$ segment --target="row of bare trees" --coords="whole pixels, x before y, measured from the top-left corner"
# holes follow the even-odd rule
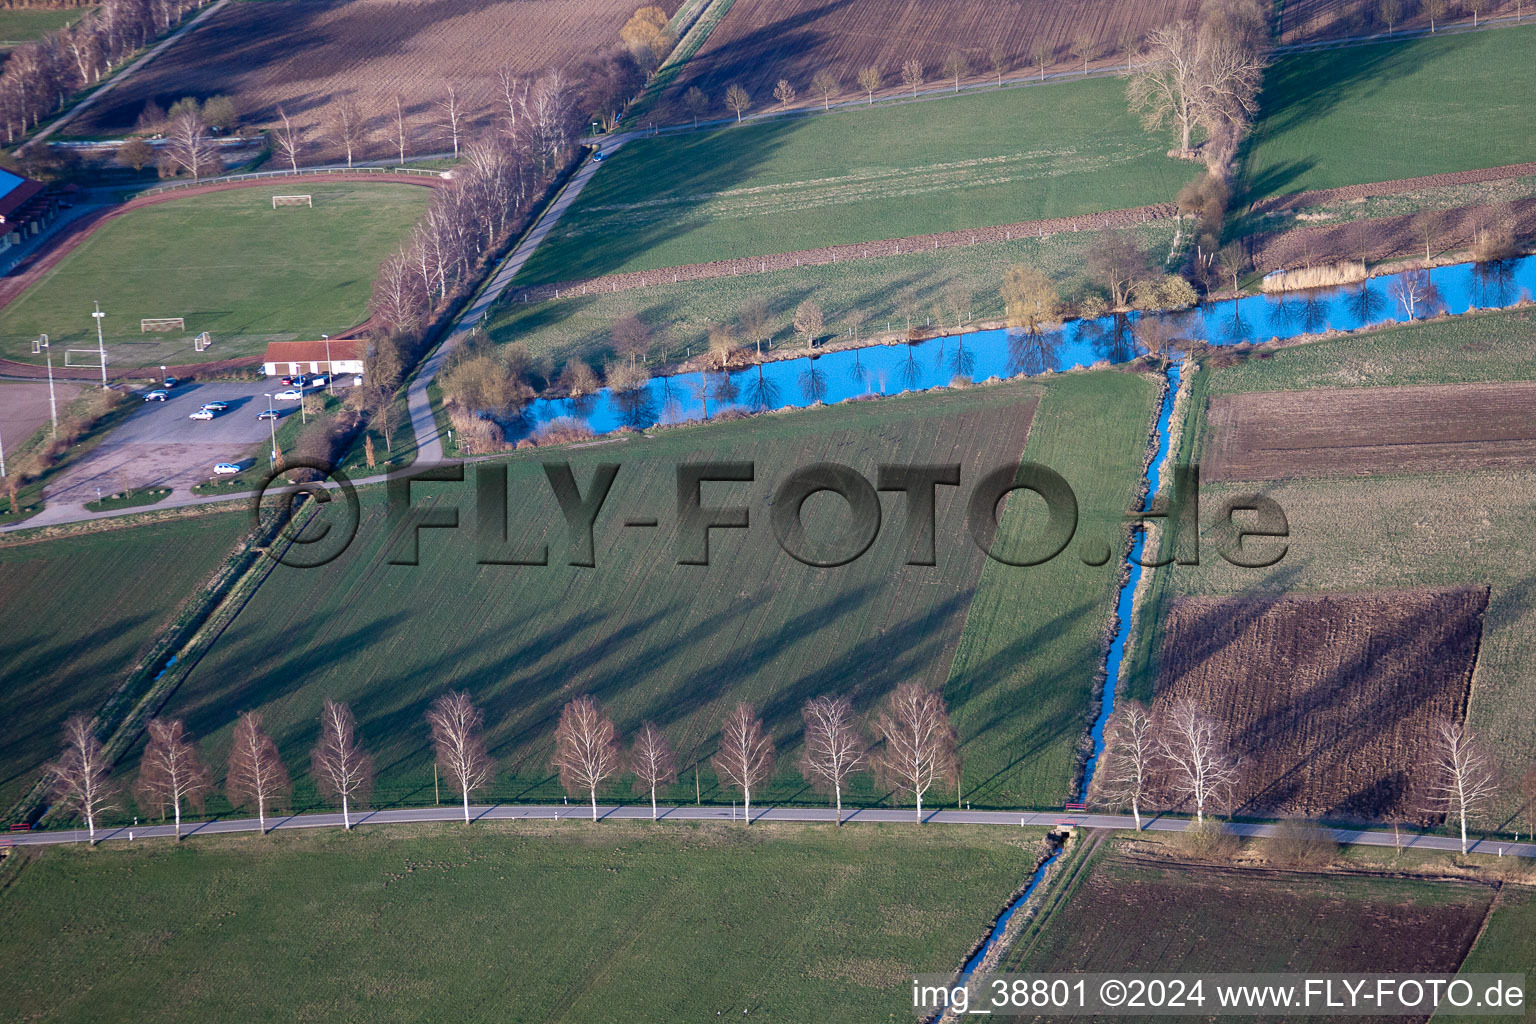
[[[1111,717],[1106,733],[1105,749],[1093,780],[1092,796],[1110,805],[1131,808],[1138,832],[1142,827],[1142,812],[1157,805],[1194,807],[1197,823],[1203,825],[1207,811],[1229,811],[1241,781],[1241,763],[1228,745],[1221,723],[1191,697],[1179,697],[1154,710],[1134,701],[1124,701]],[[1499,782],[1494,763],[1463,723],[1442,719],[1431,724],[1430,753],[1422,767],[1425,778],[1426,811],[1446,814],[1458,821],[1462,853],[1468,849],[1468,819],[1486,807],[1498,794]],[[1536,817],[1536,771],[1534,767],[1523,779],[1523,789]]]
[[[870,723],[880,749],[875,749],[845,697],[823,697],[808,701],[802,710],[805,732],[800,767],[805,779],[833,797],[840,825],[843,793],[851,776],[872,769],[883,783],[915,800],[920,822],[924,796],[938,784],[955,781],[959,768],[956,736],[942,697],[916,684],[904,684],[895,689]],[[555,732],[552,764],[568,794],[588,797],[596,821],[598,791],[626,770],[634,776],[636,792],[649,797],[655,819],[658,787],[677,781],[677,757],[661,728],[644,722],[625,751],[611,717],[596,699],[583,695],[565,704]],[[133,791],[139,806],[172,818],[179,838],[183,809],[201,810],[213,786],[212,773],[180,720],[152,719]],[[103,814],[115,808],[120,789],[111,776],[110,761],[88,718],[78,714],[65,723],[63,755],[45,768],[53,801],[83,819],[93,842]],[[464,692],[439,695],[427,711],[437,766],[460,795],[465,822],[470,822],[470,796],[493,782],[497,766],[483,739],[484,715]],[[326,700],[320,718],[320,738],[311,755],[312,772],[321,794],[341,807],[344,828],[351,829],[353,810],[367,801],[374,783],[373,761],[358,739],[353,715],[347,704]],[[260,713],[245,712],[234,728],[225,774],[225,795],[232,806],[254,810],[264,833],[269,812],[289,802],[292,782],[274,741],[264,732]],[[748,823],[752,798],[773,777],[774,743],[752,706],[742,702],[726,717],[712,764],[723,785],[742,794]]]
[[[62,108],[74,92],[98,83],[107,72],[208,0],[107,0],[98,8],[88,12],[71,25],[12,49],[0,75],[0,116],[5,122],[8,143],[13,141],[45,117]]]
[[[807,701],[802,710],[804,741],[799,765],[803,778],[833,799],[837,824],[841,824],[842,796],[851,777],[871,769],[883,784],[915,801],[917,821],[921,822],[923,799],[935,786],[956,781],[960,765],[956,734],[941,695],[912,682],[898,686],[871,720],[870,730],[879,743],[873,743],[845,697],[824,696]],[[657,815],[656,789],[676,780],[676,756],[662,732],[652,722],[643,723],[628,751],[622,751],[615,726],[600,702],[585,695],[564,706],[556,733],[553,763],[568,794],[587,797],[596,821],[598,789],[626,770],[634,775],[636,791],[651,798],[653,818]],[[710,762],[722,784],[742,795],[745,821],[750,824],[752,796],[772,779],[775,745],[752,705],[740,702],[723,723],[718,748]]]

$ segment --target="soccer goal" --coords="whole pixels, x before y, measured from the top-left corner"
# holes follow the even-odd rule
[[[168,318],[151,318],[141,319],[141,333],[153,332],[165,332],[175,330],[185,330],[184,317],[170,317]]]
[[[312,196],[308,194],[301,195],[273,195],[272,200],[273,209],[283,206],[303,206],[312,207]]]
[[[194,343],[195,351],[200,353],[205,351],[211,346],[212,342],[211,335],[207,332],[203,332],[196,336]]]
[[[68,348],[65,353],[65,367],[101,369],[106,358],[105,353],[96,348],[82,349]]]

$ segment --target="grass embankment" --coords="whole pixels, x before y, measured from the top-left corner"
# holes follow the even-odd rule
[[[912,971],[952,972],[1038,858],[1041,832],[897,827],[817,828],[500,823],[327,832],[49,850],[21,868],[0,904],[0,999],[39,1020],[418,1020],[615,1021],[739,1018],[813,1021],[902,1019],[909,1004]]]
[[[1083,507],[1082,533],[1111,540],[1104,525],[1125,507],[1135,486],[1156,390],[1150,381],[1119,373],[1066,375],[1045,385],[1020,384],[846,405],[832,409],[665,431],[654,437],[510,458],[509,555],[549,545],[550,566],[478,565],[471,484],[413,486],[415,503],[457,503],[465,529],[422,533],[420,566],[385,564],[395,550],[381,494],[365,494],[359,536],[338,560],[318,570],[278,569],[178,690],[167,713],[183,716],[217,763],[238,710],[260,708],[297,777],[300,805],[316,802],[306,767],[323,698],[352,701],[363,739],[378,759],[381,803],[430,803],[434,796],[424,708],[443,689],[464,688],[485,708],[490,745],[502,768],[486,798],[503,801],[559,798],[548,760],[554,720],[563,701],[589,691],[607,702],[625,733],[652,718],[680,751],[682,779],[663,799],[695,800],[695,766],[704,800],[729,802],[708,764],[723,716],[741,699],[757,704],[780,746],[779,772],[759,799],[819,803],[794,769],[802,702],[821,693],[846,693],[866,713],[900,680],[945,687],[962,627],[969,659],[948,686],[968,760],[961,799],[1001,805],[1059,803],[1069,782],[1070,752],[1086,719],[1094,650],[1112,601],[1114,569],[1074,564],[982,575],[982,556],[965,528],[964,498],[986,470],[1018,463],[1035,396],[1045,395],[1027,452],[1068,477]],[[959,462],[965,486],[939,489],[938,567],[907,566],[896,495],[886,499],[886,522],[872,548],[855,562],[832,570],[803,566],[779,550],[768,524],[769,496],[791,470],[830,459],[871,476],[882,462]],[[745,504],[752,510],[750,531],[712,531],[709,566],[679,565],[675,539],[676,465],[707,457],[755,461],[755,484],[706,484],[704,503]],[[594,536],[597,568],[570,567],[566,530],[541,466],[549,458],[569,458],[584,488],[598,462],[623,464]],[[840,501],[810,502],[810,537],[844,528]],[[882,803],[888,795],[861,778],[850,800]],[[1028,503],[1010,503],[1004,537],[1015,538]],[[627,516],[658,516],[659,529],[625,528]],[[985,603],[966,619],[979,576]]]
[[[971,320],[1000,319],[1005,314],[999,288],[1010,265],[1023,264],[1050,274],[1065,295],[1078,295],[1087,285],[1086,256],[1098,232],[1064,232],[1049,236],[920,252],[658,286],[624,292],[571,296],[539,303],[506,303],[498,309],[488,329],[495,340],[522,343],[536,357],[548,357],[557,367],[576,357],[600,364],[611,352],[609,333],[615,321],[633,312],[649,325],[657,341],[651,358],[671,363],[706,350],[710,325],[735,320],[753,302],[767,305],[776,345],[796,341],[792,325],[794,308],[808,298],[822,307],[826,321],[824,344],[852,340],[850,313],[860,318],[859,337],[906,329],[909,308],[914,326],[943,325],[953,329],[957,323],[946,292],[953,281],[962,283],[971,295]],[[1134,229],[1155,263],[1168,254],[1177,227],[1170,221],[1151,223]]]
[[[119,367],[193,363],[259,354],[268,341],[317,338],[363,321],[378,263],[404,238],[427,205],[430,189],[408,185],[370,184],[306,185],[301,190],[314,195],[314,207],[271,207],[273,193],[299,191],[298,186],[241,189],[198,195],[135,209],[102,226],[35,285],[0,312],[0,356],[32,362],[31,341],[46,332],[56,347],[96,347],[91,302],[100,301],[110,364]],[[141,318],[184,317],[186,332],[141,334]],[[194,337],[203,330],[212,333],[214,345],[203,353],[194,352]]]
[[[1050,914],[1006,956],[1001,969],[1012,972],[1143,971],[1176,972],[1295,972],[1299,971],[1454,972],[1471,946],[1496,890],[1474,882],[1389,877],[1183,862],[1155,840],[1112,840],[1095,851],[1085,873],[1060,875],[1073,887],[1064,903],[1048,903]],[[1519,970],[1517,963],[1505,963],[1502,970]]]
[[[1250,198],[1536,161],[1536,112],[1524,99],[1536,85],[1536,64],[1529,59],[1536,42],[1536,26],[1531,26],[1343,48],[1277,58],[1265,79],[1262,109],[1246,152],[1244,179]]]
[[[0,547],[0,719],[5,725],[0,757],[0,810],[9,806],[36,782],[41,765],[58,754],[63,722],[72,712],[93,712],[121,681],[158,631],[173,619],[177,609],[220,564],[249,526],[245,513],[213,515],[70,538]]]
[[[1536,472],[1526,469],[1476,469],[1460,462],[1430,474],[1202,484],[1201,509],[1216,510],[1226,496],[1262,490],[1284,508],[1290,530],[1289,552],[1270,569],[1242,569],[1223,561],[1210,544],[1209,517],[1200,566],[1171,566],[1158,570],[1127,659],[1126,691],[1139,698],[1150,697],[1158,669],[1161,607],[1177,595],[1308,592],[1460,585],[1488,585],[1490,592],[1468,714],[1469,724],[1510,778],[1519,778],[1536,760],[1536,737],[1528,727],[1536,693],[1529,667],[1536,659],[1536,608],[1530,603],[1528,563],[1510,553],[1526,550],[1531,499],[1536,493]],[[1203,411],[1210,397],[1230,393],[1296,389],[1411,385],[1536,379],[1536,312],[1526,309],[1393,327],[1372,333],[1280,349],[1267,358],[1201,372],[1196,379],[1181,457],[1198,461],[1206,435]],[[1483,824],[1513,830],[1521,802],[1510,788]]]
[[[107,495],[96,501],[87,502],[84,507],[91,512],[109,511],[153,505],[161,501],[171,493],[171,489],[166,487],[144,487]]]
[[[1048,218],[1125,208],[1169,200],[1195,172],[1191,165],[1165,156],[1166,140],[1146,133],[1127,110],[1121,81],[1107,79],[957,96],[873,110],[851,110],[629,142],[596,175],[518,277],[528,284]]]

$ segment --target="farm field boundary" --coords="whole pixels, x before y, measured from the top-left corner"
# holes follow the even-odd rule
[[[1365,474],[1444,472],[1529,465],[1536,456],[1536,423],[1530,412],[1536,405],[1536,381],[1339,390],[1317,389],[1216,396],[1210,400],[1202,475],[1211,480],[1263,480]]]
[[[830,264],[986,243],[1047,236],[1062,232],[1093,231],[1130,226],[1177,217],[1178,209],[1170,202],[1121,210],[977,228],[842,245],[617,274],[511,289],[505,302],[534,302],[606,292],[617,292],[668,284],[776,271],[797,267]]]
[[[1189,696],[1221,722],[1243,769],[1231,804],[1240,814],[1433,823],[1425,774],[1403,767],[1429,764],[1436,720],[1463,720],[1482,635],[1488,588],[1456,588],[1315,595],[1281,594],[1175,599],[1166,608],[1158,703]]]

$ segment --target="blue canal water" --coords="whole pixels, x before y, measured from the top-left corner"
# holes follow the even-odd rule
[[[1057,330],[1034,335],[1006,330],[980,331],[925,340],[844,350],[781,360],[727,373],[691,373],[653,379],[644,389],[621,395],[606,390],[580,399],[539,399],[530,405],[512,439],[557,419],[573,419],[597,433],[707,418],[731,407],[754,412],[829,404],[864,395],[919,391],[947,385],[959,375],[976,381],[1128,361],[1145,351],[1137,344],[1137,313],[1068,322]],[[1424,272],[1426,291],[1413,302],[1412,315],[1395,290],[1397,275],[1373,278],[1359,284],[1283,295],[1256,295],[1176,313],[1145,314],[1172,322],[1178,337],[1219,344],[1289,338],[1301,335],[1512,305],[1536,291],[1536,256],[1494,263],[1449,265]]]

